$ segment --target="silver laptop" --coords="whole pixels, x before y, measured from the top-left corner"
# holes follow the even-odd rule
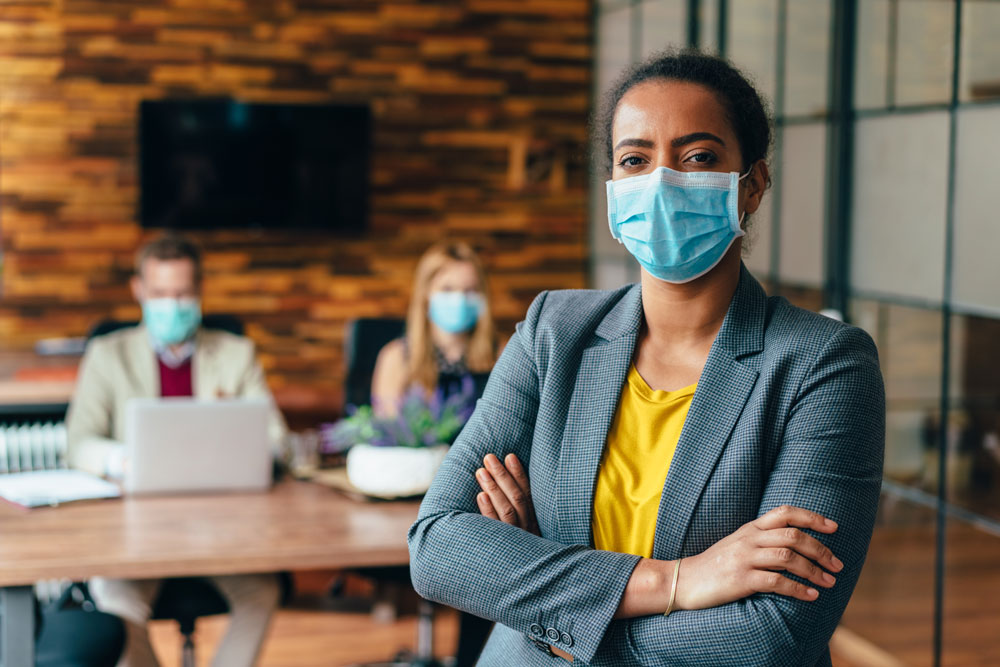
[[[268,432],[269,402],[263,399],[203,400],[187,398],[156,398],[152,399],[130,399],[126,405],[126,443],[128,462],[124,483],[125,491],[132,494],[152,494],[262,490],[269,488],[272,477],[272,460]]]

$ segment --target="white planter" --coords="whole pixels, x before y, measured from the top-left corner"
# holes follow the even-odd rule
[[[352,485],[365,494],[384,497],[402,497],[418,495],[426,492],[450,447],[446,444],[420,448],[400,447],[380,447],[364,444],[352,446],[347,456],[347,475]]]

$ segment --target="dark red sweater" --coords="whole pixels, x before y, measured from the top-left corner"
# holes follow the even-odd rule
[[[190,358],[181,365],[175,368],[171,368],[158,358],[160,377],[161,397],[193,397],[192,363]]]

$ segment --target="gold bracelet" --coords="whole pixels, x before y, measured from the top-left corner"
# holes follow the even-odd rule
[[[680,564],[682,559],[678,558],[676,562],[673,578],[670,597],[668,606],[663,615],[668,616],[672,611],[675,603]]]

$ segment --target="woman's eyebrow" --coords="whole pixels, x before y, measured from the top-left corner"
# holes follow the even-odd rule
[[[616,145],[613,150],[616,151],[621,148],[626,146],[644,148],[655,148],[655,143],[649,140],[636,138],[625,138]]]
[[[674,138],[671,142],[672,147],[678,147],[698,141],[705,140],[715,141],[724,147],[726,146],[725,142],[719,137],[713,134],[706,132],[694,132]]]

